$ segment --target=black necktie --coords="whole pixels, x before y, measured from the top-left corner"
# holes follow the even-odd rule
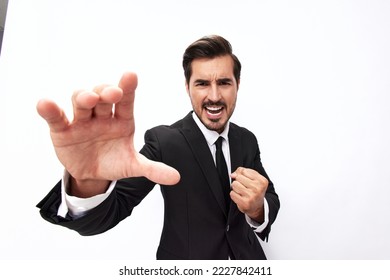
[[[227,167],[225,158],[224,157],[222,150],[222,145],[223,137],[219,137],[217,141],[215,142],[216,146],[216,165],[219,175],[221,183],[223,195],[224,195],[227,208],[227,210],[229,209],[230,201],[230,181]]]

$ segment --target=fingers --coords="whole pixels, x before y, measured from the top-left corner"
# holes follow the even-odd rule
[[[247,177],[248,179],[255,180],[259,175],[261,176],[258,172],[254,170],[249,168],[239,167],[238,167],[235,172],[233,172],[232,176],[236,176],[241,175]]]
[[[268,186],[268,180],[263,176],[255,170],[247,168],[240,167],[231,175],[234,180],[232,184],[232,190],[230,194],[231,199],[237,204],[238,209],[242,212],[246,214],[253,219],[257,221],[261,221],[262,220],[264,200],[265,193]]]
[[[123,95],[123,90],[118,87],[107,85],[101,85],[94,88],[94,92],[98,94],[99,96],[99,101],[94,108],[93,113],[94,117],[102,119],[111,118],[113,113],[113,108],[114,104],[118,102],[122,99]]]
[[[233,180],[232,186],[232,190],[236,193],[242,196],[248,196],[252,194],[261,193],[265,192],[265,191],[268,186],[268,180],[263,176],[256,171],[252,169],[240,167],[234,172],[233,172],[231,176]]]
[[[99,99],[99,95],[93,92],[83,91],[77,91],[73,94],[72,99],[73,108],[74,116],[74,120],[77,121],[83,121],[88,120],[92,117],[93,113],[93,109],[96,105]]]
[[[45,119],[48,124],[51,131],[54,132],[59,132],[64,130],[68,127],[69,123],[69,122],[65,114],[62,109],[57,106],[58,105],[53,102],[48,100],[43,99],[38,102],[36,107],[38,112],[41,117]]]
[[[135,73],[128,72],[124,73],[119,83],[119,87],[123,90],[123,96],[121,100],[116,104],[115,109],[115,117],[120,118],[129,119],[129,120],[133,119],[134,113],[133,114],[134,108],[134,97],[138,82],[138,79]]]
[[[121,100],[123,93],[122,89],[114,86],[106,85],[99,85],[91,91],[80,90],[75,92],[72,97],[72,101],[74,114],[74,120],[81,121],[89,120],[93,117],[104,119],[105,118],[110,118],[112,115],[113,105]]]
[[[88,120],[92,117],[103,118],[111,117],[113,105],[121,100],[123,96],[123,90],[118,87],[106,85],[95,87],[94,91],[90,91],[80,90],[75,92],[72,97],[72,101],[74,113],[74,120],[81,121]],[[47,121],[51,131],[56,132],[65,130],[68,126],[69,122],[63,110],[55,103],[49,100],[42,99],[37,104],[36,108],[39,115]]]
[[[75,92],[72,97],[72,101],[74,113],[74,120],[83,121],[91,119],[93,117],[101,119],[112,118],[114,105],[115,103],[115,117],[127,119],[133,119],[134,96],[137,85],[137,77],[134,73],[128,72],[123,74],[118,86],[113,86],[105,84],[97,86],[91,91],[80,90]]]
[[[94,88],[93,91],[80,90],[75,92],[72,97],[73,110],[74,114],[74,120],[82,121],[87,120],[93,117],[103,119],[112,117],[112,113],[114,104],[120,101],[123,95],[123,91],[118,87],[107,85],[99,85]]]

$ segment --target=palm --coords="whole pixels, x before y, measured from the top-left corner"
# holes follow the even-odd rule
[[[134,156],[133,141],[134,125],[129,125],[127,121],[111,119],[105,120],[93,119],[87,122],[73,122],[66,131],[56,132],[51,132],[51,135],[55,150],[60,161],[73,177],[79,179],[100,179],[113,180],[131,176],[131,172],[127,170],[130,165],[128,160]]]

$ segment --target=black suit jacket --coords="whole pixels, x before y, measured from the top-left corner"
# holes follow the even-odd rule
[[[218,175],[214,162],[205,138],[193,119],[190,113],[183,119],[170,126],[159,126],[149,130],[145,134],[145,145],[140,152],[150,159],[163,162],[177,169],[181,176],[180,182],[174,186],[161,186],[161,190],[164,200],[164,223],[159,247],[157,253],[157,259],[225,259],[229,257],[235,259],[267,259],[253,230],[246,221],[244,214],[239,211],[236,204],[232,202],[227,213]],[[56,185],[42,201],[37,205],[43,218],[55,224],[61,225],[77,231],[82,235],[92,235],[101,233],[113,227],[122,220],[130,215],[132,211],[152,189],[156,184],[142,177],[119,180],[114,190],[105,201],[81,218],[73,219],[68,215],[65,219],[56,215],[61,202],[60,183]],[[260,158],[260,153],[255,136],[248,130],[231,123],[229,133],[229,141],[231,156],[231,171],[241,166],[254,169],[269,179],[262,165]],[[269,223],[266,229],[258,236],[263,240],[267,239],[272,224],[276,218],[280,204],[272,182],[270,181],[266,195],[269,208]]]

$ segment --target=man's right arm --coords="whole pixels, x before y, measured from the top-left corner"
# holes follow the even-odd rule
[[[167,185],[175,185],[180,179],[180,175],[175,169],[160,162],[151,161],[136,151],[134,145],[135,122],[134,117],[134,104],[135,90],[137,86],[137,76],[133,73],[125,73],[120,80],[118,86],[111,86],[103,84],[95,87],[92,91],[84,90],[75,91],[72,97],[73,111],[73,120],[69,121],[64,111],[55,103],[49,100],[40,100],[37,105],[38,114],[49,124],[51,138],[57,157],[64,167],[71,175],[70,194],[82,198],[92,197],[101,193],[105,193],[111,181],[127,178],[144,176],[156,183]]]
[[[105,194],[86,199],[80,198],[88,203],[92,201],[92,208],[79,212],[75,211],[76,217],[71,212],[67,210],[72,202],[66,200],[66,192],[62,191],[65,186],[62,186],[62,180],[58,182],[54,188],[38,203],[37,207],[40,208],[40,214],[44,219],[53,224],[63,226],[76,231],[82,235],[93,235],[102,233],[110,229],[116,225],[131,214],[133,210],[153,188],[155,183],[143,177],[137,177],[118,180],[114,186]]]
[[[93,207],[75,219],[71,215],[67,210],[66,193],[62,190],[64,187],[60,181],[38,205],[42,217],[50,222],[68,227],[84,235],[98,234],[111,228],[131,214],[132,210],[150,191],[156,183],[166,185],[175,185],[180,179],[180,175],[177,170],[161,162],[154,161],[135,150],[134,145],[135,122],[134,117],[134,98],[137,85],[137,76],[133,73],[124,73],[117,86],[111,86],[103,84],[95,87],[92,91],[81,90],[74,93],[72,97],[73,111],[73,120],[69,121],[63,110],[54,102],[47,100],[40,100],[37,105],[38,114],[49,124],[51,139],[58,159],[71,176],[69,195],[90,200],[100,200]],[[114,188],[106,195],[101,195],[109,189],[110,182],[118,180]],[[104,196],[102,202],[99,197]]]

